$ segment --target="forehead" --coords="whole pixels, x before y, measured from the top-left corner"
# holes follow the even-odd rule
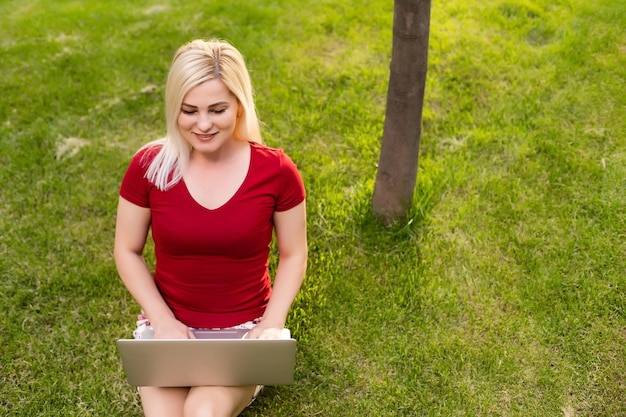
[[[183,104],[185,104],[199,107],[204,106],[209,106],[213,104],[224,102],[231,103],[236,101],[235,97],[220,79],[211,79],[213,80],[206,81],[190,89],[185,95],[183,99]]]

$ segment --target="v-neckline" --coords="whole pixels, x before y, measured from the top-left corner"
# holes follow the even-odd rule
[[[250,143],[249,150],[249,158],[247,170],[244,176],[242,182],[238,186],[232,195],[225,200],[222,204],[213,208],[208,207],[201,203],[194,197],[185,180],[184,177],[180,180],[188,197],[199,207],[205,210],[212,212],[218,211],[230,204],[240,193],[244,186],[247,182],[249,177],[253,161],[254,156],[253,147]]]

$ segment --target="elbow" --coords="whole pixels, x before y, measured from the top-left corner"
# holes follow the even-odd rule
[[[113,258],[116,265],[118,269],[118,271],[120,266],[123,262],[123,261],[125,253],[119,246],[115,245],[113,249]]]
[[[291,267],[302,271],[303,275],[307,268],[308,258],[308,254],[306,250],[301,251],[294,251],[287,253],[281,253],[280,257],[279,264],[290,265]]]
[[[116,265],[119,269],[121,265],[125,264],[131,259],[142,258],[142,251],[138,251],[127,248],[122,245],[115,244],[113,250],[113,258]]]

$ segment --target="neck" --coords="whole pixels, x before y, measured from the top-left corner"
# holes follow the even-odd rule
[[[249,143],[245,141],[234,140],[227,144],[229,145],[222,146],[217,152],[205,153],[192,149],[190,155],[190,162],[204,165],[227,164],[236,161],[243,156],[245,156],[249,148]]]

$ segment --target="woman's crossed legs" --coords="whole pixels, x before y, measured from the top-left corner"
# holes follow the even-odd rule
[[[231,387],[207,386],[200,387],[178,388],[140,387],[140,393],[145,417],[237,417],[251,402],[255,397],[256,386]]]

